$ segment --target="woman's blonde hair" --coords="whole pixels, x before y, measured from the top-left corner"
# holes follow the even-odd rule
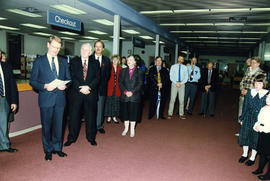
[[[113,55],[111,58],[111,63],[113,63],[113,59],[115,59],[115,57],[118,61],[118,63],[116,64],[120,65],[120,56],[118,55]]]

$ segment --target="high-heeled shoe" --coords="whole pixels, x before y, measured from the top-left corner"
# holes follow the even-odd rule
[[[108,117],[106,121],[107,123],[111,123],[111,117]]]
[[[258,169],[254,171],[253,170],[252,174],[257,175],[263,173],[263,170]]]
[[[261,180],[270,180],[270,176],[268,175],[261,175],[257,177]]]
[[[115,118],[117,117],[113,117],[113,121],[115,124],[119,124],[119,121]]]

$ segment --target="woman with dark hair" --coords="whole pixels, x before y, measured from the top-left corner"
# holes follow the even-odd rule
[[[121,100],[120,109],[120,118],[123,122],[124,120],[124,125],[125,127],[123,133],[122,131],[122,136],[126,135],[129,129],[129,124],[130,126],[130,137],[134,137],[135,135],[135,128],[136,122],[138,122],[140,118],[141,100],[141,95],[143,84],[143,78],[144,74],[143,73],[140,69],[136,67],[136,62],[134,56],[130,56],[127,58],[127,62],[128,68],[125,68],[120,71],[118,82],[119,83],[119,87],[121,91],[120,102]]]
[[[108,82],[107,97],[105,107],[105,111],[104,116],[108,117],[107,119],[107,123],[110,123],[112,118],[114,123],[119,124],[118,120],[117,122],[117,117],[119,117],[120,111],[120,94],[121,94],[118,83],[119,73],[122,68],[119,64],[120,64],[120,57],[117,55],[113,55],[111,59],[111,63],[112,65],[110,78]]]
[[[253,128],[255,131],[259,133],[258,150],[259,155],[260,153],[259,165],[258,169],[252,173],[256,175],[258,174],[262,174],[264,168],[268,161],[268,169],[266,174],[258,176],[259,179],[264,180],[270,180],[270,140],[270,114],[270,94],[268,94],[266,100],[266,105],[261,109],[259,114],[258,116],[258,120],[255,124]]]
[[[253,128],[254,125],[257,120],[260,109],[266,104],[266,97],[268,92],[269,91],[263,88],[266,84],[266,76],[262,74],[261,74],[257,76],[256,75],[254,82],[254,87],[253,89],[249,89],[245,97],[242,113],[242,114],[239,118],[241,126],[238,142],[243,148],[243,153],[240,159],[239,158],[239,163],[243,163],[244,161],[248,159],[248,154],[249,148],[253,150],[249,159],[245,164],[249,166],[253,165],[255,162],[255,158],[257,153],[257,149],[258,139],[259,135],[258,132],[254,131]]]

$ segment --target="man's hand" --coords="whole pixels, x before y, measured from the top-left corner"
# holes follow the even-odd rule
[[[176,85],[177,88],[180,88],[181,87],[181,83],[179,82],[177,82]]]
[[[162,83],[158,83],[157,85],[159,89],[159,91],[162,87]]]
[[[49,84],[45,84],[44,87],[47,91],[54,91],[52,90],[56,89],[56,87]]]
[[[61,90],[65,90],[67,88],[66,85],[61,85],[63,86],[59,86],[58,89]]]
[[[17,104],[11,104],[11,108],[12,112],[15,112],[17,108]]]
[[[90,93],[90,87],[88,86],[80,86],[79,89],[80,87],[80,92],[85,95],[91,94]]]

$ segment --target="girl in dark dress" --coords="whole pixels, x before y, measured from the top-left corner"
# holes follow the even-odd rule
[[[108,123],[110,123],[112,118],[114,123],[119,124],[118,120],[117,122],[117,117],[119,117],[120,111],[120,91],[118,83],[119,73],[122,68],[122,67],[119,66],[120,62],[120,57],[117,55],[113,55],[111,59],[112,67],[111,74],[110,78],[108,82],[107,96],[106,100],[105,111],[104,116],[108,117],[107,122]]]
[[[122,131],[122,136],[126,135],[129,129],[129,124],[130,126],[130,137],[134,137],[135,135],[135,128],[136,122],[138,122],[140,118],[141,98],[142,90],[143,86],[144,74],[139,68],[136,68],[136,64],[135,60],[133,56],[128,56],[127,61],[128,67],[121,70],[119,76],[119,81],[118,79],[120,89],[121,91],[120,102],[121,100],[120,109],[120,119],[124,122],[125,128],[123,132]]]
[[[238,142],[242,147],[243,145],[243,153],[240,159],[239,158],[239,163],[243,163],[244,161],[248,159],[248,152],[249,148],[253,150],[249,159],[245,164],[249,166],[253,165],[255,163],[255,159],[257,152],[258,136],[259,138],[258,132],[254,131],[253,128],[254,125],[257,120],[258,115],[261,108],[265,105],[266,95],[269,91],[263,88],[265,84],[264,82],[267,78],[263,75],[258,75],[255,79],[254,87],[256,88],[252,89],[249,89],[248,92],[245,97],[242,114],[239,118],[241,126],[239,138]]]
[[[270,162],[270,95],[269,93],[266,99],[266,103],[267,105],[262,108],[258,116],[258,120],[255,124],[253,128],[255,131],[259,133],[258,152],[260,155],[259,166],[257,170],[253,172],[252,173],[256,175],[259,174],[263,173],[263,170],[265,166],[267,163],[268,161],[268,169],[266,174],[258,176],[259,179],[264,180],[270,180],[270,166],[269,168]]]

